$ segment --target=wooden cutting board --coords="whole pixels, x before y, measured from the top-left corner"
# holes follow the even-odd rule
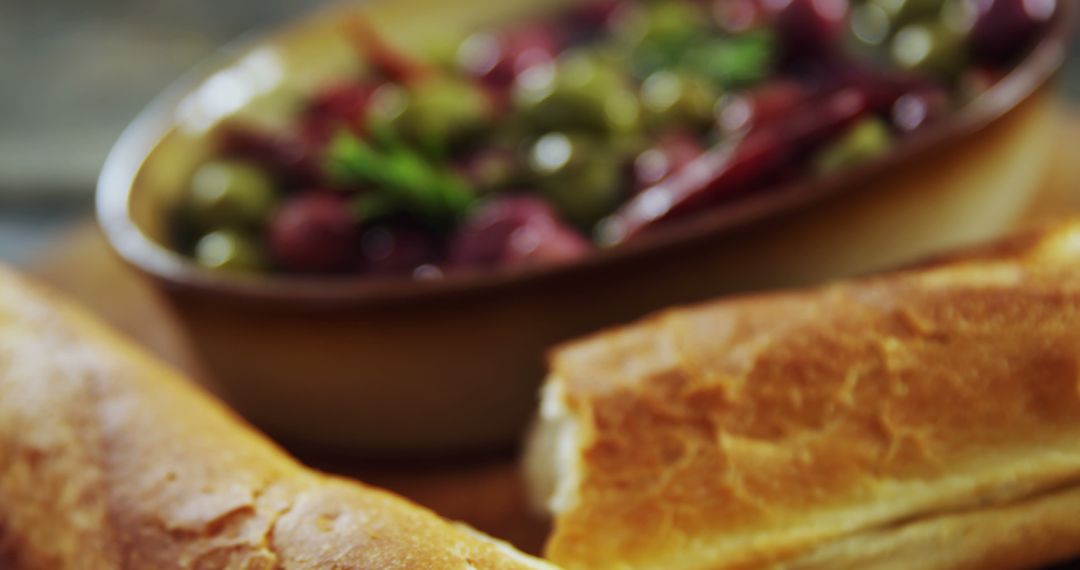
[[[292,449],[303,461],[322,469],[357,477],[369,483],[387,488],[429,507],[446,517],[466,522],[481,530],[510,541],[528,552],[538,553],[548,529],[546,523],[529,516],[516,464],[516,452],[406,464],[347,457],[330,457],[314,455],[302,449]],[[178,367],[189,368],[190,355],[170,316],[158,297],[111,253],[94,224],[88,221],[73,228],[54,243],[31,269],[45,280],[85,304],[119,329]],[[1080,212],[1080,120],[1080,112],[1061,111],[1059,143],[1041,195],[1024,217],[1023,225],[1041,223]]]

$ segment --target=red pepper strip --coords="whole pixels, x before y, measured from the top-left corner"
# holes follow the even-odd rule
[[[435,74],[435,69],[427,63],[414,58],[400,51],[388,43],[369,20],[360,16],[353,16],[343,21],[344,28],[349,38],[361,56],[390,81],[406,85],[415,84]]]
[[[802,109],[788,120],[771,124],[767,127],[751,131],[741,140],[706,152],[670,178],[645,190],[630,200],[610,217],[602,230],[604,242],[612,245],[624,242],[665,221],[717,203],[753,189],[755,184],[782,169],[804,159],[823,144],[853,124],[870,110],[870,103],[865,93],[857,89],[847,89],[826,97],[817,105]]]

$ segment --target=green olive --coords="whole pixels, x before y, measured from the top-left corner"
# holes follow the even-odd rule
[[[195,172],[185,197],[185,211],[193,227],[206,230],[235,226],[258,226],[268,217],[275,204],[275,184],[271,176],[261,169],[244,163],[228,161],[213,161],[203,165]]]
[[[529,166],[541,193],[557,207],[567,220],[581,227],[590,227],[598,220],[609,213],[619,200],[622,172],[621,163],[616,156],[602,145],[583,136],[571,136],[561,133],[550,133],[540,138],[531,148],[528,157]]]
[[[715,104],[719,97],[719,91],[709,82],[695,76],[667,71],[658,71],[646,78],[641,87],[641,100],[649,121],[654,128],[661,128],[672,124],[700,126],[708,125],[713,121]]]
[[[953,27],[939,23],[930,25],[920,24],[910,24],[899,30],[892,39],[891,54],[894,61],[898,66],[904,69],[929,73],[948,81],[954,80],[964,68],[966,63],[965,36]]]
[[[619,23],[616,29],[616,36],[626,46],[642,55],[658,58],[663,61],[655,62],[662,65],[673,62],[667,61],[695,38],[703,34],[707,29],[709,19],[699,5],[685,1],[662,1],[658,2],[645,3],[626,15]]]
[[[895,29],[895,20],[888,12],[876,3],[872,2],[853,7],[849,19],[851,42],[856,50],[873,53],[882,47],[887,45]]]
[[[424,83],[405,93],[400,100],[395,101],[396,94],[388,94],[386,105],[392,123],[403,136],[429,150],[442,151],[452,144],[476,134],[489,123],[492,112],[491,101],[480,87],[468,81],[444,78]]]
[[[813,162],[814,171],[821,175],[827,175],[865,163],[887,152],[893,141],[893,135],[885,122],[877,117],[870,117],[860,121],[818,153]]]
[[[197,263],[202,266],[210,269],[240,272],[253,272],[262,269],[264,265],[262,252],[256,242],[250,237],[232,230],[219,230],[207,234],[198,241],[195,247],[194,256]]]
[[[527,124],[536,131],[567,130],[582,130],[590,133],[624,135],[638,131],[641,123],[641,110],[639,101],[630,86],[629,75],[610,60],[595,53],[578,51],[567,55],[554,66],[541,66],[530,71],[517,83],[514,95],[516,104]]]
[[[916,22],[922,22],[936,19],[941,13],[945,0],[870,0],[867,5],[879,7],[888,15],[895,26],[899,27]]]

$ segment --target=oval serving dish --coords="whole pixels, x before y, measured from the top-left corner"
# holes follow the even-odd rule
[[[1048,33],[1009,75],[947,121],[905,139],[886,157],[841,175],[780,188],[693,217],[572,264],[456,275],[432,282],[333,277],[233,276],[202,269],[164,246],[169,211],[192,172],[209,153],[211,133],[222,120],[240,118],[272,127],[285,121],[302,97],[330,80],[362,69],[341,26],[354,11],[369,19],[396,45],[421,49],[457,37],[470,30],[568,4],[566,0],[517,0],[513,2],[401,0],[327,12],[223,54],[194,72],[148,108],[119,141],[104,167],[98,187],[98,217],[113,248],[164,292],[209,375],[236,408],[269,433],[289,441],[341,449],[399,453],[502,446],[516,440],[535,406],[545,350],[555,343],[665,307],[739,291],[798,285],[896,266],[953,247],[992,238],[1012,226],[1037,191],[1053,140],[1054,78],[1064,58],[1073,5],[1064,1]]]

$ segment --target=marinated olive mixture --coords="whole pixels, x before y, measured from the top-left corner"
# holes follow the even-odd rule
[[[474,33],[452,49],[420,59],[400,53],[362,22],[354,22],[354,40],[369,70],[319,91],[301,107],[289,132],[261,132],[237,123],[221,127],[214,157],[194,172],[182,202],[173,213],[173,246],[205,267],[223,270],[432,278],[459,272],[572,261],[599,247],[615,246],[669,222],[798,180],[827,176],[878,157],[903,137],[938,122],[993,84],[1029,49],[1058,8],[1051,0],[722,0],[594,0],[557,16]]]

